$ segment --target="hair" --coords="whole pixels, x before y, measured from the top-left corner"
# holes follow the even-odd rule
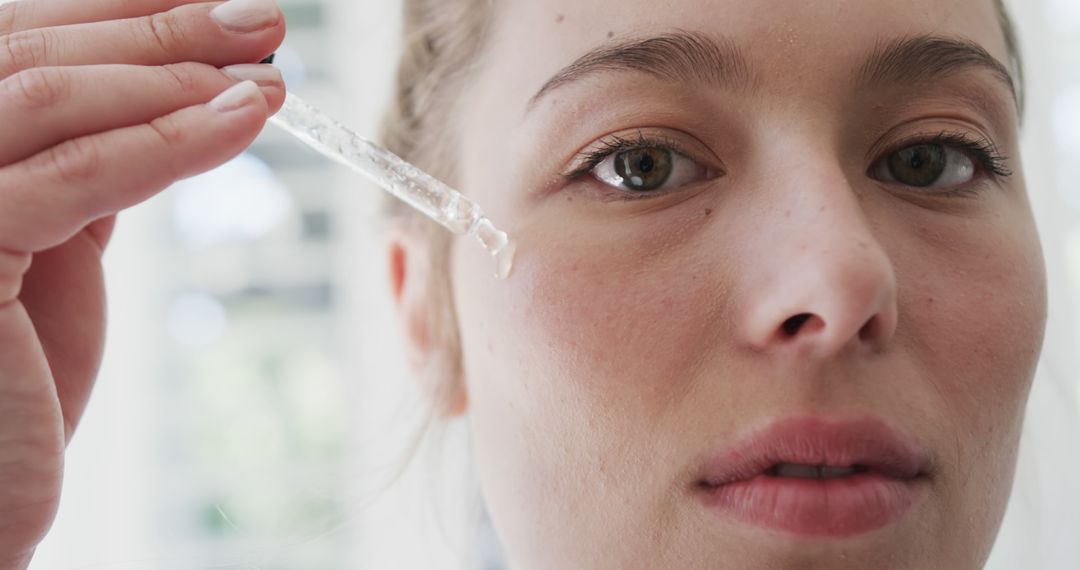
[[[480,61],[495,14],[495,0],[404,0],[404,50],[398,68],[394,98],[383,120],[381,141],[391,151],[452,186],[458,186],[460,157],[454,155],[458,147],[456,122],[460,113],[461,93]],[[461,389],[461,357],[456,314],[453,305],[448,251],[450,240],[445,231],[398,200],[390,198],[385,211],[389,216],[412,226],[426,235],[430,248],[428,291],[432,295],[431,340],[439,348],[437,366],[455,380],[452,384],[435,386],[433,403],[437,412],[445,412]],[[1018,103],[1023,106],[1023,67],[1014,26],[1003,0],[992,0],[996,8],[1008,51]]]

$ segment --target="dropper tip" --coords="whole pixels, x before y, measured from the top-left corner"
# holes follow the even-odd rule
[[[496,277],[501,280],[507,280],[512,272],[517,245],[512,241],[508,241],[499,251],[493,252],[496,263]]]

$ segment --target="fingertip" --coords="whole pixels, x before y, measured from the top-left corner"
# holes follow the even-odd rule
[[[199,157],[176,168],[185,178],[216,167],[246,149],[262,130],[270,115],[266,98],[258,84],[250,80],[244,80],[226,89],[206,105],[176,112],[177,121],[182,124],[204,124],[198,135],[190,139],[191,146],[182,152],[191,152],[190,157]]]
[[[266,55],[275,53],[283,44],[286,37],[287,29],[286,19],[283,11],[278,6],[278,17],[277,22],[273,25],[252,35],[252,47],[258,49],[258,56],[245,60],[250,63],[262,62]]]
[[[254,106],[267,106],[267,101],[259,86],[253,80],[245,80],[234,85],[222,92],[207,104],[208,108],[219,113],[228,113]]]
[[[239,81],[251,80],[256,82],[259,87],[271,113],[277,112],[285,100],[285,87],[281,71],[272,65],[261,63],[259,64],[240,64],[223,67],[220,71],[234,80]]]
[[[277,86],[263,86],[261,89],[267,105],[268,111],[268,115],[276,114],[281,108],[283,106],[286,95],[285,87]]]

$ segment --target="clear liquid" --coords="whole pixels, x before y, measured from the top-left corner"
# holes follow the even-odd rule
[[[377,144],[358,135],[289,92],[281,111],[269,120],[301,140],[320,153],[360,173],[376,184],[457,235],[470,235],[475,237],[496,262],[496,278],[507,279],[512,271],[516,247],[508,235],[496,227],[473,201]]]
[[[495,259],[496,263],[496,277],[500,279],[507,279],[512,271],[516,249],[516,245],[505,232],[498,230],[487,218],[483,217],[477,221],[476,225],[470,232]]]

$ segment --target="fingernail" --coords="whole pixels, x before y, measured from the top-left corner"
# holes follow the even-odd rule
[[[224,29],[231,32],[239,32],[243,33],[259,31],[277,24],[279,16],[279,11],[275,0],[229,0],[214,8],[210,13],[211,17]]]
[[[219,112],[226,112],[242,108],[254,102],[263,97],[257,85],[254,81],[246,80],[231,87],[221,93],[208,103],[208,107],[213,110]]]
[[[250,80],[264,87],[274,87],[283,85],[283,79],[280,70],[272,65],[258,64],[239,64],[221,68],[221,71],[233,79],[240,81]]]

